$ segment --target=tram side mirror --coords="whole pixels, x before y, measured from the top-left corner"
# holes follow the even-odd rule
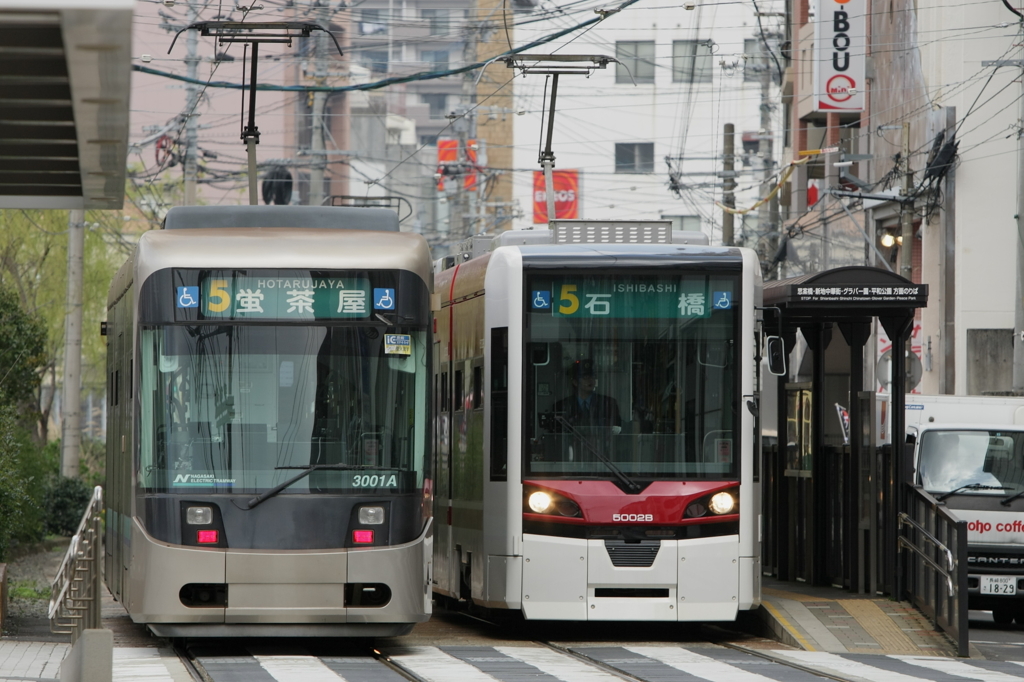
[[[766,338],[766,353],[769,371],[772,375],[779,376],[783,376],[787,373],[786,366],[785,346],[782,338],[777,336],[770,336]]]

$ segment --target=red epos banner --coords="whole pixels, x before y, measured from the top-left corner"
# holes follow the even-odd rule
[[[579,169],[553,170],[553,182],[555,197],[555,219],[579,219],[580,180]],[[533,224],[548,223],[546,196],[544,175],[542,171],[534,171],[533,182]]]

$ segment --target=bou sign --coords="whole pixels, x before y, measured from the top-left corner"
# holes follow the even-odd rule
[[[830,112],[859,112],[864,110],[866,47],[866,0],[817,0],[814,45],[814,110]]]

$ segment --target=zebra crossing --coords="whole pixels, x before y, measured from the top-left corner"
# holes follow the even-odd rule
[[[763,651],[761,655],[711,644],[690,646],[670,645],[583,646],[559,647],[533,646],[429,646],[395,647],[380,650],[380,657],[356,656],[304,655],[296,652],[280,653],[205,650],[197,652],[194,660],[207,679],[216,682],[398,682],[411,679],[420,682],[621,682],[625,679],[647,682],[816,682],[826,676],[854,682],[1024,682],[1024,661],[960,660],[936,657],[869,654],[838,654],[780,649]],[[172,679],[149,674],[134,679]]]

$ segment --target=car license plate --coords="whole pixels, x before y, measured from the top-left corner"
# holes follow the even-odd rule
[[[1013,576],[1002,577],[990,576],[981,576],[980,581],[980,592],[983,594],[1008,595],[1016,595],[1017,589],[1017,577]]]

